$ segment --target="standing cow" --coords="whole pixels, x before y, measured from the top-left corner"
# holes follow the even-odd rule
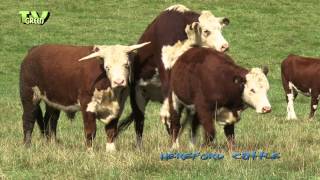
[[[284,90],[286,94],[287,106],[287,119],[298,119],[294,110],[294,105],[293,103],[299,92],[300,93],[306,96],[311,96],[311,99],[309,119],[313,119],[320,97],[320,81],[318,78],[320,75],[320,59],[303,57],[294,55],[290,55],[281,63],[281,70],[282,82]]]
[[[204,128],[206,136],[206,144],[210,143],[214,140],[216,132],[215,129],[215,123],[211,120],[216,119],[218,120],[223,119],[224,129],[225,134],[228,140],[228,145],[232,147],[234,140],[234,124],[240,120],[240,114],[244,109],[248,105],[254,108],[257,113],[267,113],[271,111],[271,106],[267,97],[267,93],[269,89],[269,84],[266,77],[267,71],[259,68],[255,68],[248,70],[237,65],[233,61],[229,56],[209,48],[195,47],[182,54],[173,66],[170,72],[170,84],[169,99],[171,130],[173,148],[179,148],[178,136],[180,129],[180,119],[182,108],[187,108],[195,115],[192,124],[193,136],[195,134],[199,121]]]
[[[144,123],[144,114],[146,105],[150,101],[164,102],[164,105],[161,109],[160,115],[163,122],[165,122],[168,118],[169,112],[167,106],[168,102],[167,98],[168,88],[169,73],[162,61],[163,56],[169,57],[171,55],[167,53],[168,47],[175,46],[175,44],[187,39],[187,35],[185,31],[186,26],[194,24],[192,27],[196,28],[197,45],[202,46],[210,47],[222,52],[226,51],[229,47],[228,43],[222,35],[222,30],[224,26],[228,25],[229,21],[227,18],[221,17],[215,17],[210,11],[202,11],[200,14],[189,9],[182,5],[175,5],[168,8],[157,17],[152,22],[143,33],[138,42],[150,41],[151,45],[138,50],[136,58],[133,65],[134,79],[130,91],[130,96],[132,111],[130,120],[135,122],[135,129],[137,137],[137,144],[139,148],[141,146]],[[128,121],[122,124],[128,124]],[[169,52],[176,52],[173,50]]]
[[[129,54],[134,50],[142,47],[149,43],[137,44],[139,45],[127,46],[118,45],[108,46],[78,46],[56,45],[43,45],[32,48],[21,64],[20,81],[20,93],[23,109],[23,121],[24,143],[29,147],[33,130],[36,119],[39,124],[42,133],[48,137],[55,136],[57,123],[59,116],[61,110],[66,112],[69,117],[74,117],[75,112],[80,110],[82,112],[87,148],[92,148],[92,141],[95,137],[96,129],[96,118],[101,119],[102,122],[106,123],[105,128],[107,135],[107,150],[115,150],[114,139],[117,134],[117,125],[118,119],[123,109],[125,100],[128,93],[128,81],[131,69],[131,63]],[[46,105],[46,111],[43,118],[39,103],[42,99]],[[89,60],[86,62],[78,62],[84,60]]]

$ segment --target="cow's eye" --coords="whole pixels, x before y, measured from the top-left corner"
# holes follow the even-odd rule
[[[253,89],[249,90],[253,93],[255,93],[255,90]]]
[[[211,32],[208,30],[204,30],[204,34],[205,36],[209,36]]]

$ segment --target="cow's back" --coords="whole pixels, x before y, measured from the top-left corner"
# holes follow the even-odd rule
[[[234,77],[239,76],[244,76],[249,71],[236,65],[233,61],[229,56],[209,48],[194,47],[187,51],[181,56],[179,58],[176,63],[173,67],[171,71],[171,85],[174,91],[175,92],[182,97],[190,97],[190,99],[184,99],[187,103],[192,101],[196,94],[201,93],[210,101],[218,101],[223,104],[227,104],[233,100],[231,99],[240,99],[242,91],[239,85],[234,83]]]
[[[183,40],[188,38],[185,32],[185,28],[187,24],[191,24],[193,22],[198,22],[198,17],[201,16],[197,13],[192,11],[181,12],[174,10],[165,10],[158,16],[154,19],[152,23],[148,25],[148,26],[140,38],[138,43],[147,42],[151,41],[151,45],[142,48],[138,50],[138,54],[141,61],[145,61],[147,57],[148,58],[155,55],[160,55],[162,46],[167,45],[172,45],[179,40]]]
[[[294,55],[290,55],[282,62],[281,67],[281,71],[283,78],[287,81],[292,83],[303,91],[307,91],[315,85],[320,83],[320,79],[316,77],[320,77],[320,59],[305,57]]]
[[[20,85],[21,91],[27,88],[38,87],[42,93],[46,95],[51,100],[66,105],[74,103],[77,100],[79,91],[90,86],[87,82],[93,82],[103,71],[100,67],[98,60],[94,60],[86,62],[80,62],[77,60],[91,53],[92,46],[78,46],[56,45],[41,45],[31,49],[21,64]]]

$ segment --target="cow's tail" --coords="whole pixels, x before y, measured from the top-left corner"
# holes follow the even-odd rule
[[[127,129],[131,124],[134,120],[133,115],[133,113],[130,113],[126,118],[119,122],[118,127],[118,133],[120,133]]]

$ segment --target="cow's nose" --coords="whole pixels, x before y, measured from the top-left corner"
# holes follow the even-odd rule
[[[272,108],[271,110],[271,107],[265,106],[267,107],[263,107],[262,110],[263,113],[267,113],[271,112]]]
[[[114,80],[114,84],[118,85],[119,86],[124,84],[124,80],[122,79],[116,79],[118,80]]]
[[[226,43],[222,45],[221,48],[221,52],[226,52],[229,48],[229,47],[228,43]]]

